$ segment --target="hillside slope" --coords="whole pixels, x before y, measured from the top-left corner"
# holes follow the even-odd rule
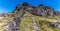
[[[45,6],[41,4],[41,5],[37,7],[29,5],[29,4],[24,3],[24,4],[16,6],[16,8],[13,12],[4,14],[0,14],[0,31],[60,31],[60,14],[59,13],[54,11],[52,8]]]
[[[36,20],[37,23],[37,25],[35,25],[35,26],[38,26],[38,29],[37,29],[38,31],[59,31],[60,30],[60,28],[57,27],[54,27],[54,24],[56,24],[56,23],[60,25],[59,23],[60,23],[59,21],[60,21],[60,18],[58,16],[55,16],[56,17],[44,18],[44,17],[39,17],[39,16],[36,16],[30,13],[26,13],[25,16],[23,16],[22,20],[21,20],[21,23],[20,23],[20,31],[33,31],[35,28],[34,28],[34,21],[33,20]],[[4,27],[8,24],[9,21],[12,21],[13,17],[11,18],[10,17],[0,17],[1,19],[0,19],[0,29],[1,31],[5,31],[5,29],[8,29]],[[52,23],[53,25],[49,25],[49,23],[51,24]],[[53,23],[55,23],[53,24]],[[2,21],[2,22],[1,21]]]

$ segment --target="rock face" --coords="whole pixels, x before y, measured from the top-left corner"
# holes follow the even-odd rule
[[[58,23],[48,22],[47,24],[52,27],[55,28],[59,28],[60,30],[60,23]]]
[[[6,28],[9,28],[5,31],[19,31],[20,21],[21,23],[21,19],[24,15],[25,13],[26,12],[22,11],[21,15],[13,19],[13,21],[10,21],[7,26],[9,26]]]
[[[23,3],[22,5],[17,5],[15,10],[18,11],[24,10],[29,12],[35,15],[42,16],[52,16],[60,14],[60,13],[56,13],[53,8],[46,6],[45,6],[42,4],[41,4],[37,7],[31,5],[27,3]],[[55,13],[54,14],[54,12],[55,12]]]
[[[33,24],[34,30],[32,31],[38,31],[39,27],[38,28],[38,24],[36,20],[33,20]]]

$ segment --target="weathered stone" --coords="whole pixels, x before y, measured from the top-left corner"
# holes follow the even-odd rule
[[[48,22],[47,24],[51,27],[55,28],[59,28],[60,30],[60,23],[58,23]]]
[[[21,5],[26,6],[29,4],[26,2],[25,2]]]
[[[36,20],[33,20],[33,26],[34,30],[32,31],[38,31],[39,27],[38,28],[38,24]]]
[[[9,22],[7,26],[9,26],[6,28],[9,28],[5,31],[19,31],[19,30],[21,19],[24,15],[25,13],[25,11],[22,11],[21,15],[15,18],[11,21]]]
[[[24,2],[23,4],[16,7],[18,9],[14,9],[18,12],[24,10],[29,12],[35,15],[47,17],[48,15],[48,17],[51,16],[49,17],[56,15],[60,14],[60,13],[56,13],[53,8],[52,8],[48,6],[46,6],[42,4],[40,6],[36,7]]]

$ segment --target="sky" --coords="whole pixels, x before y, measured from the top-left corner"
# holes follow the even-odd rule
[[[27,2],[32,5],[37,6],[41,5],[39,4],[45,4],[43,5],[49,6],[53,8],[57,11],[60,11],[60,0],[0,0],[0,13],[4,13],[11,12],[14,10],[17,4],[21,4],[25,2]]]

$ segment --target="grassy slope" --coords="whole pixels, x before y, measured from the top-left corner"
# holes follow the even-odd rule
[[[56,28],[49,27],[47,24],[44,23],[48,21],[49,22],[57,22],[57,20],[55,20],[60,18],[58,17],[54,16],[56,17],[45,18],[33,15],[29,13],[27,14],[22,18],[21,25],[20,24],[21,31],[32,31],[33,29],[33,24],[32,20],[35,19],[36,19],[39,25],[39,28],[43,30],[44,31],[60,31]]]
[[[25,15],[22,19],[21,23],[20,24],[20,31],[31,31],[35,28],[33,28],[33,24],[32,20],[34,19],[37,20],[39,27],[40,30],[39,31],[41,30],[46,31],[59,31],[59,29],[55,28],[53,28],[49,26],[46,24],[45,24],[47,21],[52,22],[56,22],[60,19],[59,18],[58,16],[47,18],[36,16],[29,13],[25,14]],[[0,26],[0,29],[3,31],[4,31],[4,27],[7,23],[13,19],[13,16],[12,18],[8,17],[4,17],[6,18],[0,19],[3,21]],[[57,20],[56,21],[56,19],[57,19]]]

